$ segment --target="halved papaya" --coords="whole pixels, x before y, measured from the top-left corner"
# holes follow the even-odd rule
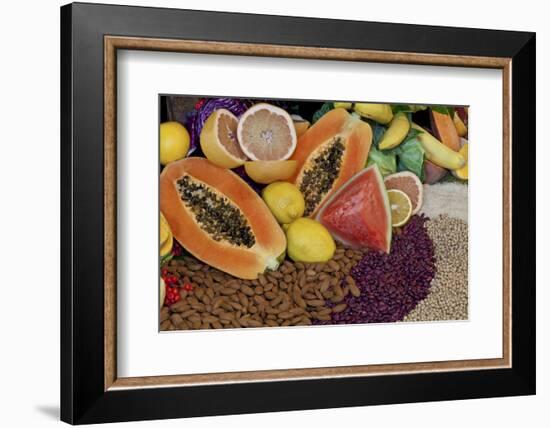
[[[326,113],[298,139],[297,147],[290,159],[298,161],[296,174],[290,179],[301,191],[305,200],[305,216],[313,217],[330,195],[364,167],[366,163],[372,140],[372,131],[370,125],[356,116],[349,113],[344,108],[336,108]]]
[[[284,233],[266,205],[253,189],[232,171],[216,166],[205,158],[192,157],[169,163],[160,175],[160,208],[169,225],[176,240],[190,253],[205,263],[239,278],[246,279],[254,279],[267,269],[276,269],[279,263],[278,258],[286,249],[286,239]]]

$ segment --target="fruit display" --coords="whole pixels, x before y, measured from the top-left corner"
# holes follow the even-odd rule
[[[416,105],[344,101],[332,102],[180,96],[161,97],[160,150],[159,200],[160,330],[216,329],[412,321],[467,318],[467,253],[454,254],[452,248],[467,248],[468,178],[468,107]],[[181,123],[174,121],[169,103],[176,97],[189,109]],[[446,286],[454,274],[462,292]],[[460,266],[449,274],[449,266]],[[452,261],[446,260],[447,247]]]

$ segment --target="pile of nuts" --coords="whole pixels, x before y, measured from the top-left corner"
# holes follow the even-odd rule
[[[349,273],[351,269],[364,255],[361,251],[338,247],[332,260],[325,263],[295,263],[287,260],[275,271],[267,271],[254,280],[240,280],[188,256],[171,260],[165,267],[167,274],[177,278],[176,284],[181,298],[169,306],[163,306],[160,313],[160,330],[170,330],[209,329],[278,326],[289,326],[310,325],[320,321],[327,321],[331,319],[331,314],[340,312],[346,309],[344,298],[350,293],[354,296],[360,296],[360,291]]]

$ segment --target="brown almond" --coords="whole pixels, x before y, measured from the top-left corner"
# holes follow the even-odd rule
[[[248,286],[243,284],[241,287],[241,290],[245,295],[250,297],[254,295],[255,294],[253,289],[252,288]]]
[[[269,300],[272,300],[276,298],[277,296],[278,295],[271,291],[268,291],[264,293],[265,298]]]
[[[238,303],[234,302],[229,302],[229,304],[233,309],[238,310],[242,310],[242,305]]]
[[[205,304],[201,303],[197,303],[199,304],[195,304],[191,305],[191,309],[192,308],[200,312],[204,312],[206,307]]]
[[[330,260],[326,263],[335,271],[341,270],[340,269],[340,265],[334,260]]]
[[[186,300],[179,300],[179,301],[170,306],[169,309],[172,312],[182,312],[190,308],[190,306],[187,302]]]
[[[183,319],[181,315],[177,313],[175,313],[170,316],[170,320],[172,324],[177,325],[181,322],[183,321]]]
[[[284,320],[293,318],[295,316],[292,313],[288,312],[282,312],[278,314],[278,318],[282,319]]]
[[[194,309],[190,309],[181,313],[181,317],[183,318],[187,318],[197,313],[198,312]]]
[[[344,311],[346,309],[347,305],[346,303],[340,303],[332,308],[332,312],[337,313]]]
[[[261,327],[264,325],[261,322],[254,319],[249,319],[248,322],[247,321],[249,327]]]
[[[308,299],[310,300],[306,300],[307,305],[310,306],[315,307],[324,306],[324,301],[319,299]]]
[[[167,307],[163,307],[160,312],[160,321],[161,323],[168,319],[170,315],[170,312]]]

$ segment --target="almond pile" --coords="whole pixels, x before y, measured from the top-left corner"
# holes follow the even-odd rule
[[[175,303],[169,306],[163,306],[160,313],[160,330],[208,329],[277,326],[287,326],[310,325],[319,321],[330,321],[332,313],[337,313],[346,309],[345,297],[349,294],[359,297],[360,291],[349,273],[351,269],[363,256],[361,251],[338,247],[333,258],[326,263],[294,263],[286,260],[277,271],[271,271],[259,276],[257,280],[241,280],[213,268],[189,256],[170,261],[166,268],[167,273],[177,278],[176,284],[181,298]]]

